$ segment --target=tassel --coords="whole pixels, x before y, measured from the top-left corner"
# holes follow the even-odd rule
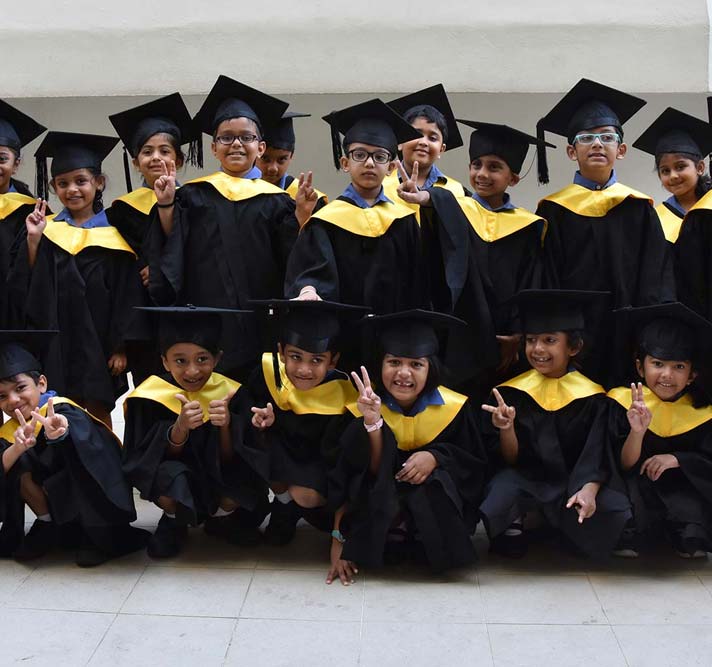
[[[343,148],[342,148],[339,130],[334,117],[335,112],[332,112],[327,119],[330,124],[331,130],[332,153],[335,169],[340,170],[341,168],[340,158],[343,156]]]
[[[125,179],[126,184],[127,192],[132,192],[133,190],[131,179],[130,167],[129,156],[126,146],[123,146],[123,163]]]
[[[543,125],[543,119],[541,119],[537,122],[536,129],[537,138],[541,143],[537,145],[537,162],[538,180],[539,184],[549,184],[549,173],[546,152],[546,147],[544,143],[545,139],[545,129]]]
[[[708,96],[707,99],[708,119],[711,124],[712,122],[712,96]],[[710,153],[708,157],[709,159],[709,171],[712,175],[712,153]]]
[[[187,159],[188,163],[195,167],[202,169],[203,167],[203,146],[202,135],[197,138],[192,140],[189,144],[188,154]]]
[[[35,190],[39,199],[48,200],[48,187],[49,187],[47,171],[47,163],[46,158],[40,157],[36,157],[36,185]]]

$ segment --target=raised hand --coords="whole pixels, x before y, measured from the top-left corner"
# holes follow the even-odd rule
[[[182,430],[193,430],[200,427],[203,423],[203,413],[201,405],[198,401],[189,401],[183,394],[176,394],[175,397],[182,405],[180,414],[178,418],[179,426]]]
[[[419,165],[417,161],[414,162],[412,173],[409,177],[406,171],[400,160],[395,160],[401,179],[400,185],[397,189],[398,196],[406,202],[416,204],[422,206],[428,205],[430,201],[430,194],[425,190],[420,190],[417,186],[419,170]]]
[[[39,239],[45,230],[47,222],[46,217],[47,201],[42,199],[38,199],[35,205],[34,211],[26,217],[26,228],[29,239]]]
[[[646,474],[651,481],[657,481],[665,470],[671,469],[679,467],[679,460],[672,454],[658,454],[646,459],[641,466],[640,475]]]
[[[43,425],[46,439],[49,440],[55,440],[63,436],[67,431],[69,427],[67,418],[63,415],[54,413],[53,400],[51,397],[48,401],[46,415],[44,417],[36,410],[31,413],[33,420],[39,422]]]
[[[631,383],[631,389],[632,403],[626,414],[632,431],[636,433],[645,433],[649,427],[652,417],[650,410],[647,407],[644,400],[643,387],[642,383]]]
[[[432,472],[437,466],[437,461],[432,453],[425,451],[417,452],[411,455],[402,466],[400,471],[395,476],[396,481],[407,482],[416,485],[422,484],[428,479]]]
[[[219,399],[210,401],[208,409],[208,417],[211,424],[220,427],[230,425],[230,412],[228,408],[228,405],[234,394],[234,392],[230,392],[224,399]]]
[[[175,200],[176,188],[176,168],[175,161],[171,160],[167,166],[165,162],[161,161],[162,167],[162,173],[156,180],[153,187],[158,203],[162,205],[170,204]]]
[[[496,407],[484,403],[480,408],[492,414],[492,424],[500,430],[506,430],[512,428],[516,415],[516,409],[512,406],[507,406],[502,397],[499,391],[495,388],[493,394],[497,403]]]
[[[253,426],[259,429],[264,430],[272,426],[275,420],[274,410],[271,403],[267,403],[266,407],[263,408],[255,407],[250,408],[253,414],[252,421]]]
[[[37,422],[33,412],[31,422],[27,423],[19,409],[15,409],[15,416],[20,425],[14,432],[14,441],[17,446],[24,451],[36,445],[35,428]]]
[[[300,228],[305,224],[313,212],[318,200],[318,192],[312,187],[313,174],[310,170],[306,175],[302,172],[299,176],[297,193],[295,198],[296,208],[295,214],[297,218]]]
[[[112,376],[117,376],[121,374],[126,370],[127,364],[127,358],[126,353],[122,352],[116,352],[110,356],[108,361],[108,365],[110,372]]]
[[[359,396],[357,400],[357,406],[364,418],[364,423],[370,426],[378,422],[381,417],[381,399],[372,388],[370,378],[367,370],[364,366],[360,366],[362,378],[355,372],[350,373],[352,376],[359,392]]]

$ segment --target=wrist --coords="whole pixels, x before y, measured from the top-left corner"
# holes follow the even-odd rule
[[[175,447],[182,447],[187,441],[189,433],[187,429],[183,430],[176,423],[168,429],[167,437],[169,444]]]
[[[334,529],[331,531],[331,535],[332,539],[341,544],[345,543],[346,539],[345,538],[339,529]]]
[[[383,419],[380,415],[376,421],[369,423],[364,417],[364,427],[367,432],[370,433],[380,429],[383,427]]]
[[[173,198],[170,202],[160,203],[162,202],[157,202],[156,206],[160,209],[165,209],[173,207],[175,204],[175,198]]]

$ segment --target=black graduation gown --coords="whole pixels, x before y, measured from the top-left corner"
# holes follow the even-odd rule
[[[284,191],[288,193],[295,202],[298,191],[299,183],[298,179],[293,176],[288,174],[286,177]],[[316,190],[318,198],[313,212],[317,212],[328,203],[328,196],[324,193],[318,190]]]
[[[9,280],[14,303],[23,305],[24,317],[23,326],[32,329],[57,329],[60,333],[49,342],[46,370],[58,392],[78,400],[97,400],[112,410],[116,399],[128,388],[126,373],[111,376],[107,363],[111,354],[125,349],[126,342],[142,335],[137,325],[139,319],[132,306],[140,304],[140,281],[136,270],[135,255],[116,229],[110,226],[90,229],[78,228],[50,217],[39,245],[34,268],[29,267],[26,237],[21,242]]]
[[[177,190],[174,212],[174,228],[166,239],[160,225],[157,209],[153,210],[149,240],[150,277],[149,291],[153,300],[159,305],[188,304],[229,308],[248,308],[250,299],[264,299],[282,296],[287,259],[297,234],[297,225],[294,202],[284,191],[260,179],[235,178],[220,172],[188,182]],[[246,375],[245,367],[254,368],[261,352],[254,323],[245,319],[225,319],[223,334],[223,356],[220,366],[227,374]]]
[[[645,386],[645,401],[653,416],[651,424],[644,437],[639,462],[624,476],[633,506],[637,529],[641,532],[651,531],[659,519],[681,532],[682,537],[694,537],[702,540],[707,551],[712,551],[712,407],[694,409],[690,395],[684,395],[674,402],[662,402]],[[619,387],[608,393],[615,402],[611,410],[610,425],[614,451],[617,462],[630,429],[626,414],[631,402],[630,387]],[[673,454],[680,464],[679,468],[666,470],[657,481],[652,481],[645,475],[640,475],[640,467],[645,460],[657,454]]]
[[[9,490],[8,479],[23,472],[30,472],[35,482],[45,490],[53,520],[61,527],[78,524],[84,534],[94,546],[113,556],[134,551],[144,546],[149,534],[129,525],[136,517],[132,489],[124,478],[121,466],[121,444],[117,437],[102,423],[92,417],[84,410],[63,398],[54,398],[55,413],[66,416],[69,426],[66,438],[48,443],[42,428],[37,435],[37,444],[22,455],[5,478],[5,492]],[[0,495],[0,502],[5,502],[11,516],[5,510],[5,519],[10,525],[3,525],[3,531],[10,531],[21,539],[24,532],[24,510],[21,502],[11,499]],[[13,435],[18,425],[14,419],[0,429],[0,444],[3,449],[13,442]],[[15,484],[12,491],[19,494],[19,485]],[[45,405],[40,411],[46,413]]]
[[[348,425],[341,438],[339,459],[329,476],[329,504],[335,510],[347,503],[347,511],[342,524],[346,539],[342,557],[362,565],[378,567],[382,565],[385,545],[389,527],[404,512],[422,543],[430,565],[436,572],[472,563],[475,557],[471,536],[478,522],[477,506],[480,501],[486,466],[485,454],[467,398],[440,386],[445,402],[444,406],[430,406],[414,417],[408,417],[392,412],[383,404],[383,448],[380,466],[375,477],[369,471],[370,443],[361,418],[356,418]],[[418,451],[428,451],[436,458],[438,465],[425,483],[418,485],[395,481],[395,475],[409,456]]]
[[[540,510],[549,524],[563,533],[583,553],[593,556],[608,556],[617,543],[624,526],[631,514],[623,483],[617,475],[608,444],[607,428],[610,403],[601,387],[574,370],[558,380],[546,378],[533,369],[498,387],[506,404],[516,409],[515,428],[519,446],[518,460],[514,466],[507,466],[501,458],[498,430],[492,426],[490,413],[483,413],[482,426],[486,443],[498,470],[489,483],[480,510],[490,538],[500,535],[514,520],[535,509]],[[565,507],[567,499],[589,482],[598,482],[602,485],[596,499],[597,509],[594,515],[579,525],[576,509]],[[489,403],[496,405],[493,397]]]
[[[160,496],[168,496],[178,502],[177,518],[184,524],[198,525],[216,511],[221,497],[230,497],[248,512],[266,504],[267,490],[265,485],[239,455],[239,447],[249,423],[251,400],[240,384],[214,372],[201,391],[187,393],[174,383],[171,375],[151,376],[128,396],[125,403],[124,472],[129,482],[139,490],[141,497],[156,503]],[[169,458],[168,429],[174,424],[182,406],[174,395],[180,393],[190,400],[200,400],[206,416],[210,400],[222,399],[231,391],[235,392],[229,404],[231,416],[231,433],[235,456],[230,462],[222,462],[220,456],[219,429],[207,421],[199,428],[192,430],[179,455]]]

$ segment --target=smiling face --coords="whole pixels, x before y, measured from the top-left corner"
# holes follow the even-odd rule
[[[94,175],[89,169],[81,168],[54,177],[50,183],[62,204],[69,212],[75,222],[84,222],[94,215],[93,206],[97,190],[103,190],[105,182],[104,177]]]
[[[219,361],[221,353],[216,355],[202,347],[191,343],[177,343],[170,347],[162,357],[163,367],[170,373],[177,384],[186,391],[191,392],[199,391],[205,384]]]
[[[175,140],[169,135],[165,133],[158,133],[148,138],[140,149],[137,157],[133,159],[133,164],[139,169],[149,188],[153,188],[154,181],[163,174],[163,164],[167,167],[172,160],[175,164],[176,169],[180,169],[183,165],[182,160],[178,156],[174,144]]]
[[[418,162],[420,175],[427,175],[434,163],[446,149],[441,131],[436,123],[429,121],[423,117],[416,117],[410,125],[422,133],[422,137],[401,145],[404,162],[408,173],[412,172],[414,162]]]
[[[262,156],[257,159],[257,167],[261,170],[263,179],[268,182],[274,185],[278,185],[286,173],[293,158],[293,152],[286,150],[277,148],[267,147]]]
[[[260,139],[260,134],[256,123],[251,119],[240,117],[226,120],[220,123],[215,132],[215,137],[231,137],[235,140],[228,144],[224,144],[214,139],[211,145],[213,155],[218,159],[224,172],[229,175],[238,177],[242,176],[254,166],[255,162],[264,152],[266,148],[265,142]],[[254,141],[242,143],[237,137],[250,135],[258,137]]]
[[[694,380],[697,374],[693,371],[691,361],[661,360],[646,354],[642,364],[639,359],[635,361],[639,375],[644,379],[646,385],[660,399],[664,401],[675,400],[681,392],[685,390]]]
[[[0,410],[11,418],[16,418],[15,410],[19,409],[26,421],[30,421],[32,411],[38,407],[41,394],[47,391],[47,381],[45,375],[40,375],[37,382],[29,375],[25,373],[20,373],[11,378],[0,381]]]
[[[696,162],[687,157],[675,154],[663,154],[658,161],[658,175],[664,188],[673,195],[681,202],[696,198],[695,190],[699,177],[704,174],[705,165],[702,160]]]
[[[547,377],[554,378],[561,378],[567,373],[571,358],[580,352],[581,346],[575,347],[570,346],[566,332],[557,331],[535,334],[525,334],[525,355],[531,367]]]
[[[495,155],[485,155],[477,158],[470,163],[469,171],[470,183],[477,194],[492,206],[497,207],[502,205],[505,193],[508,187],[516,185],[520,179],[511,169],[503,159]]]
[[[4,146],[0,146],[0,194],[6,194],[9,190],[11,179],[15,174],[20,164],[20,160],[16,153],[11,148]]]
[[[339,357],[339,353],[333,354],[329,351],[321,353],[312,353],[290,344],[282,345],[278,345],[280,360],[284,363],[286,374],[291,383],[299,390],[304,391],[314,388],[323,382],[328,372],[336,367]]]
[[[567,154],[569,158],[578,162],[579,170],[583,177],[603,185],[609,180],[616,159],[623,159],[627,151],[626,143],[616,143],[604,144],[597,138],[590,144],[584,144],[577,142],[572,145],[567,146]],[[601,126],[595,128],[580,130],[577,134],[592,134],[619,133],[617,128],[613,126]]]
[[[382,362],[381,378],[384,389],[391,395],[402,409],[406,410],[410,409],[426,386],[430,367],[429,361],[426,357],[418,358],[399,357],[386,353]]]

